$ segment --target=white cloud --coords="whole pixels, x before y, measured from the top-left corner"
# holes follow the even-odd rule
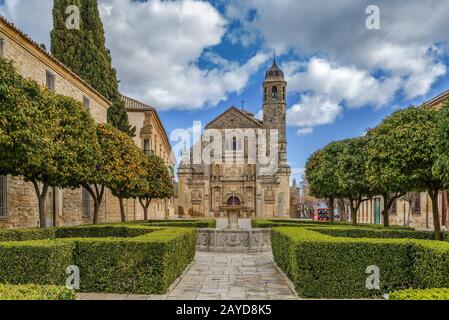
[[[327,96],[311,95],[303,95],[300,102],[287,110],[287,125],[298,127],[297,134],[308,134],[312,132],[312,127],[332,123],[341,115],[343,109],[337,102],[333,101]]]
[[[303,127],[305,128],[300,128],[296,130],[297,135],[302,136],[302,135],[306,135],[310,134],[314,132],[314,129],[311,127]]]
[[[122,0],[99,0],[99,7],[106,34],[107,44],[111,51],[114,66],[117,70],[121,89],[123,93],[162,109],[198,109],[209,106],[213,106],[226,99],[229,94],[243,90],[254,72],[268,60],[269,56],[262,52],[256,54],[249,60],[241,64],[227,60],[215,54],[205,54],[206,50],[221,43],[228,27],[228,21],[208,2],[188,0],[184,1],[168,1],[156,0],[145,2]],[[0,12],[10,19],[37,41],[45,43],[49,49],[49,32],[52,27],[52,1],[32,0],[6,0],[5,4],[0,6]],[[197,61],[202,57],[215,65],[206,69],[199,66]]]
[[[216,54],[208,53],[203,57],[215,66],[211,69],[201,69],[197,62],[207,48],[220,44],[227,28],[227,21],[210,3],[195,1],[151,1],[143,3],[118,0],[104,0],[100,6],[102,17],[108,36],[108,44],[113,55],[113,59],[121,79],[121,89],[127,94],[143,100],[162,109],[178,108],[183,109],[197,109],[216,104],[226,99],[230,92],[239,92],[246,86],[250,77],[269,57],[264,53],[258,53],[246,62],[242,64],[226,60]]]
[[[288,77],[290,90],[315,96],[326,96],[335,105],[344,103],[351,108],[357,108],[367,105],[381,107],[389,104],[398,96],[403,97],[407,100],[425,96],[438,79],[446,74],[447,70],[442,56],[449,53],[447,33],[449,26],[449,7],[445,1],[435,0],[409,0],[405,5],[402,1],[380,0],[375,2],[380,8],[381,30],[372,31],[365,28],[365,9],[370,3],[365,1],[349,0],[334,1],[322,0],[285,0],[281,1],[263,0],[251,0],[243,1],[233,0],[230,9],[225,12],[228,20],[237,20],[242,26],[242,31],[234,33],[234,37],[241,36],[244,45],[255,39],[263,39],[265,48],[275,48],[281,54],[292,52],[300,57],[313,57],[306,61],[289,61],[282,66]],[[300,107],[301,113],[306,112]]]
[[[53,26],[52,15],[53,1],[31,0],[5,0],[4,4],[0,6],[0,14],[4,15],[7,19],[17,25],[29,35],[35,42],[45,44],[48,50],[50,49],[49,33]]]
[[[286,72],[290,90],[299,92],[312,91],[316,94],[325,95],[336,101],[345,101],[349,107],[354,108],[361,107],[366,105],[383,106],[389,103],[393,98],[395,93],[400,87],[401,80],[395,77],[379,79],[375,78],[365,71],[352,67],[340,66],[323,58],[312,57],[306,66],[302,63],[296,66],[300,68],[299,72],[292,64],[287,64]]]

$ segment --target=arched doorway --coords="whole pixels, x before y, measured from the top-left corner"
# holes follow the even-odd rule
[[[240,199],[238,197],[232,196],[228,199],[227,204],[229,206],[240,206]]]

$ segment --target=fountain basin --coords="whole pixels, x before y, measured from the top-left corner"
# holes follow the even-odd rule
[[[271,233],[270,229],[197,229],[197,250],[201,251],[220,252],[256,252],[271,251]]]

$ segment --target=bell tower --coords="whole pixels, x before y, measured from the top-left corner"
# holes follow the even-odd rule
[[[286,97],[287,83],[284,79],[284,72],[276,65],[276,59],[274,56],[273,63],[270,69],[266,72],[265,79],[263,83],[263,118],[264,128],[269,132],[270,129],[278,129],[279,143],[278,147],[279,161],[279,169],[281,170],[287,166],[286,147],[287,147],[286,136]]]

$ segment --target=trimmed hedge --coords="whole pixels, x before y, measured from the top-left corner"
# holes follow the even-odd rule
[[[427,240],[435,240],[434,231],[422,231],[402,229],[392,229],[388,228],[380,229],[367,228],[363,227],[357,228],[352,227],[352,228],[344,226],[345,227],[335,226],[337,227],[332,227],[316,229],[315,230],[321,233],[335,237],[363,238],[405,238]],[[446,232],[444,235],[445,240],[449,239]]]
[[[350,222],[336,222],[333,224],[327,221],[302,220],[284,219],[268,219],[270,220],[262,219],[253,219],[251,222],[253,228],[271,228],[285,226],[311,227],[320,226],[345,226],[349,228],[363,228],[380,229],[384,229],[383,225],[375,224],[359,224],[355,226]],[[392,226],[388,229],[395,230],[414,230],[413,228],[404,226]]]
[[[434,288],[432,289],[408,289],[391,292],[389,295],[389,300],[449,300],[449,288]]]
[[[65,280],[67,276],[65,272],[67,267],[73,264],[73,253],[76,243],[59,240],[39,240],[37,241],[7,242],[0,242],[0,283],[19,284],[26,284],[30,283],[37,284],[55,284],[60,285],[65,284]]]
[[[0,284],[0,300],[76,300],[76,296],[74,291],[61,286],[56,286],[46,285],[46,286],[30,284],[26,285],[12,285]]]
[[[0,242],[0,283],[21,284],[51,284],[60,285],[65,283],[67,276],[65,272],[68,265],[77,265],[80,269],[81,279],[80,283],[82,291],[101,292],[150,294],[163,294],[174,280],[179,276],[194,258],[196,246],[196,230],[192,228],[172,228],[150,227],[131,225],[98,225],[96,226],[80,226],[69,228],[56,228],[53,234],[54,238],[49,240]]]
[[[0,241],[19,241],[36,240],[49,239],[55,237],[55,228],[34,228],[32,229],[0,229]]]
[[[216,219],[194,220],[179,220],[149,220],[145,221],[131,222],[134,224],[149,226],[153,226],[174,227],[197,228],[216,228]]]
[[[338,227],[319,228],[307,227],[277,227],[272,230],[272,244],[274,259],[294,283],[300,296],[315,298],[350,298],[379,297],[383,294],[390,291],[412,287],[420,288],[443,287],[449,287],[449,243],[425,240],[405,239],[386,239],[333,237],[323,232],[338,232]],[[365,273],[366,268],[371,265],[378,266],[381,272],[381,290],[367,290],[366,285],[366,280],[369,275]]]
[[[154,231],[161,230],[161,228],[150,228],[143,226],[131,226],[116,224],[109,225],[105,224],[103,225],[83,225],[72,227],[60,227],[55,230],[55,238],[90,238],[113,237],[119,237],[126,238],[140,236]]]
[[[150,233],[139,237],[128,239],[86,239],[82,241],[77,241],[74,264],[80,268],[81,277],[81,290],[93,292],[134,293],[141,294],[161,294],[165,293],[173,281],[182,274],[184,270],[194,258],[196,246],[196,229],[173,228]]]

